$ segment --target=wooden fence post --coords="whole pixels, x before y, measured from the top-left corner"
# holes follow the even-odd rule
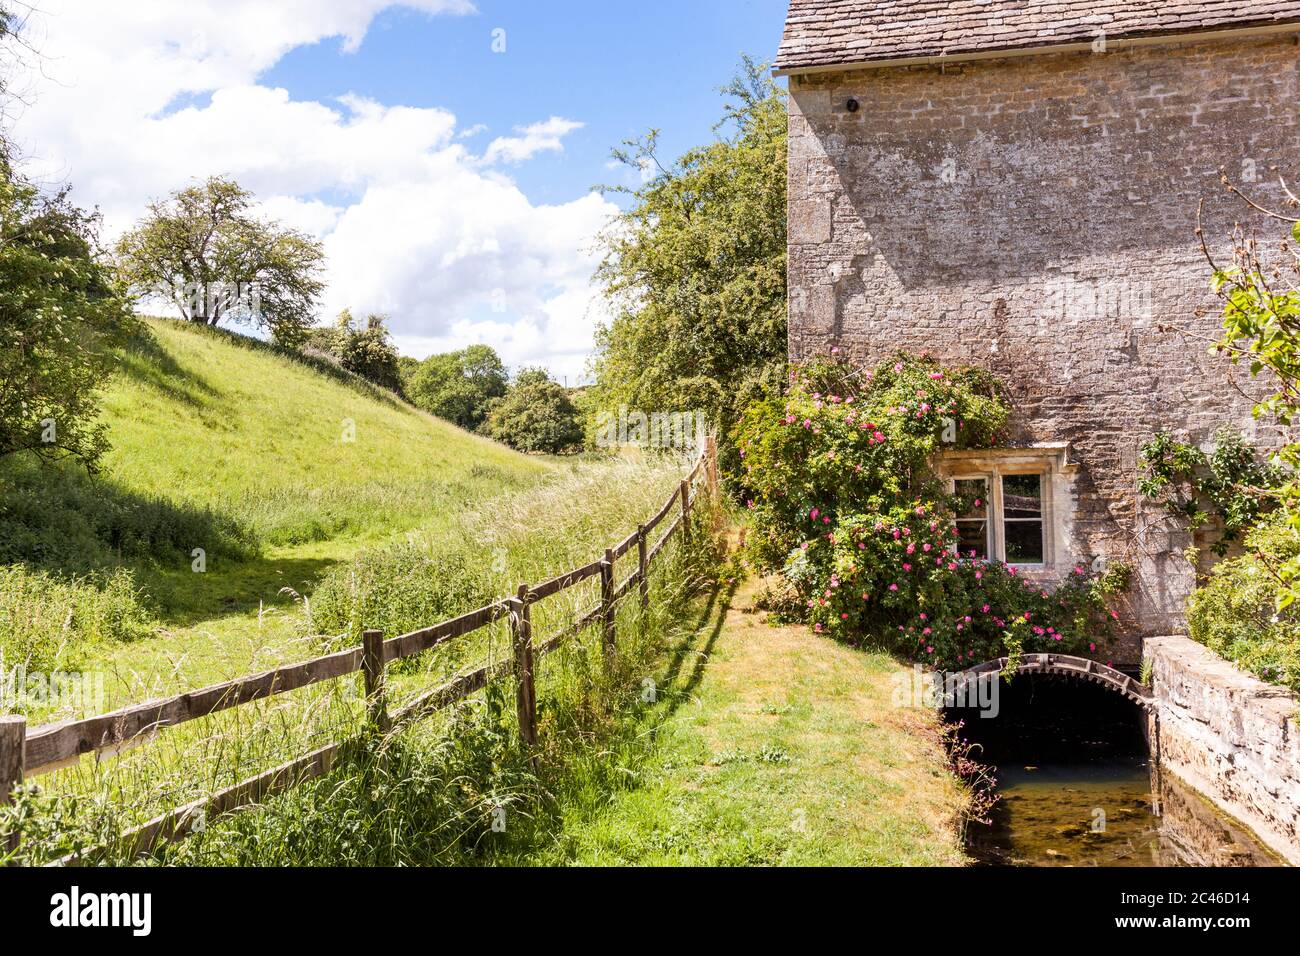
[[[536,720],[536,704],[530,611],[528,602],[529,586],[521,583],[516,597],[510,601],[511,609],[510,621],[514,654],[514,672],[516,680],[516,698],[520,738],[526,750],[535,747],[537,743]]]
[[[644,613],[649,608],[649,600],[647,541],[647,537],[644,524],[639,524],[637,534],[638,556],[638,583],[641,608]]]
[[[689,543],[691,535],[690,522],[690,512],[691,508],[690,495],[690,479],[683,479],[680,484],[680,494],[682,514],[682,528],[685,541]]]
[[[26,732],[26,717],[19,715],[2,715],[0,719],[0,805],[8,805],[12,798],[12,791],[24,781],[24,759]],[[13,852],[18,848],[19,833],[0,834],[7,852]]]
[[[385,651],[382,630],[365,630],[363,636],[362,673],[363,671],[368,720],[382,732],[387,732],[390,727],[387,711],[385,695]]]
[[[600,571],[602,620],[602,632],[606,661],[612,661],[616,650],[615,619],[615,612],[613,600],[614,584],[614,550],[606,548]]]
[[[711,495],[716,495],[718,488],[717,453],[716,437],[709,434],[706,438],[705,452],[706,456],[706,472],[708,488]]]

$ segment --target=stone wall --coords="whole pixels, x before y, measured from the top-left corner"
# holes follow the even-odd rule
[[[1145,650],[1153,665],[1152,681],[1157,705],[1149,727],[1153,760],[1157,754],[1162,768],[1176,774],[1233,817],[1247,824],[1262,841],[1290,863],[1300,865],[1300,703],[1288,690],[1249,677],[1201,645],[1183,636],[1147,638]]]
[[[873,363],[897,348],[990,367],[1007,382],[1016,411],[1012,443],[1067,442],[1079,468],[1070,492],[1070,539],[1057,544],[1059,570],[1103,556],[1130,561],[1137,573],[1125,621],[1131,636],[1176,632],[1195,575],[1180,554],[1191,541],[1136,495],[1136,450],[1159,428],[1202,443],[1229,421],[1263,444],[1276,439],[1257,431],[1249,410],[1259,386],[1205,349],[1219,325],[1207,267],[1195,237],[1197,203],[1204,197],[1206,234],[1219,255],[1244,207],[1217,184],[1221,164],[1268,201],[1280,195],[1267,170],[1272,163],[1291,163],[1293,179],[1300,179],[1300,47],[1283,37],[874,70],[791,76],[789,170],[789,338],[793,360],[827,354],[834,345],[855,361]]]

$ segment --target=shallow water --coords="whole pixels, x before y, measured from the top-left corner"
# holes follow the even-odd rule
[[[1223,815],[1196,792],[1166,772],[1152,775],[1144,730],[1146,717],[1134,704],[1110,690],[1048,675],[1021,675],[1000,683],[995,717],[983,717],[974,709],[949,709],[947,716],[962,723],[961,737],[973,746],[971,757],[991,768],[1000,798],[989,813],[991,824],[969,823],[967,830],[968,851],[980,862],[997,865],[1062,866],[1249,866],[1278,862],[1247,829]]]
[[[1266,865],[1275,860],[1249,833],[1225,818],[1183,784],[1168,776],[1157,783],[1163,798],[1154,793],[1149,767],[1145,759],[1074,764],[1003,766],[995,774],[1001,799],[991,812],[991,825],[970,824],[967,849],[985,864],[1029,866],[1092,866],[1123,867],[1233,865],[1237,866]]]

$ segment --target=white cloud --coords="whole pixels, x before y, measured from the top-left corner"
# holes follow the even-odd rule
[[[571,378],[580,371],[590,347],[594,313],[589,279],[594,263],[590,240],[615,208],[594,194],[556,205],[533,205],[510,178],[487,167],[563,149],[563,138],[583,124],[556,116],[493,140],[480,157],[468,150],[463,139],[482,131],[481,124],[462,128],[448,110],[387,105],[352,94],[330,102],[293,100],[287,91],[258,84],[259,76],[293,47],[338,37],[344,50],[356,50],[377,12],[398,4],[432,14],[473,12],[466,0],[290,0],[274,4],[243,0],[97,2],[65,0],[41,7],[32,38],[44,56],[44,74],[13,131],[31,169],[43,178],[72,181],[78,202],[102,208],[110,235],[131,225],[147,201],[209,174],[231,175],[258,195],[261,212],[323,238],[330,259],[325,315],[347,306],[355,312],[387,311],[399,343],[419,351],[434,343],[489,342],[512,364],[541,363]]]
[[[583,123],[553,116],[546,121],[514,128],[521,135],[516,137],[498,137],[490,143],[484,155],[484,162],[490,164],[499,161],[518,163],[526,160],[543,151],[563,151],[562,138],[569,133],[583,127]]]

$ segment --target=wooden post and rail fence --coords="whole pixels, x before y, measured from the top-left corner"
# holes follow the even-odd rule
[[[387,639],[377,630],[364,630],[362,645],[159,700],[132,705],[110,713],[28,729],[24,716],[0,714],[0,806],[25,779],[75,765],[84,754],[116,753],[169,727],[300,688],[362,672],[367,725],[387,734],[432,714],[508,675],[513,677],[521,742],[527,750],[537,745],[535,663],[591,625],[599,623],[604,660],[612,666],[617,652],[616,609],[635,584],[642,610],[649,608],[649,572],[671,538],[679,531],[689,540],[691,511],[700,494],[717,495],[716,442],[710,435],[695,465],[656,514],[595,561],[534,586],[521,584],[514,595],[432,626]],[[199,823],[273,796],[330,771],[341,753],[361,739],[355,738],[331,744],[160,815],[122,834],[131,856],[144,856],[165,843],[185,839]],[[445,684],[421,693],[390,714],[384,682],[387,663],[419,654],[490,625],[507,617],[511,633],[512,656],[459,675]],[[600,576],[600,603],[539,644],[532,634],[530,606],[595,576]],[[635,548],[637,568],[616,585],[615,563]],[[677,506],[680,512],[652,546],[648,538]],[[56,861],[63,864],[87,863],[99,853],[94,849]],[[0,835],[10,853],[18,847],[19,834]]]

